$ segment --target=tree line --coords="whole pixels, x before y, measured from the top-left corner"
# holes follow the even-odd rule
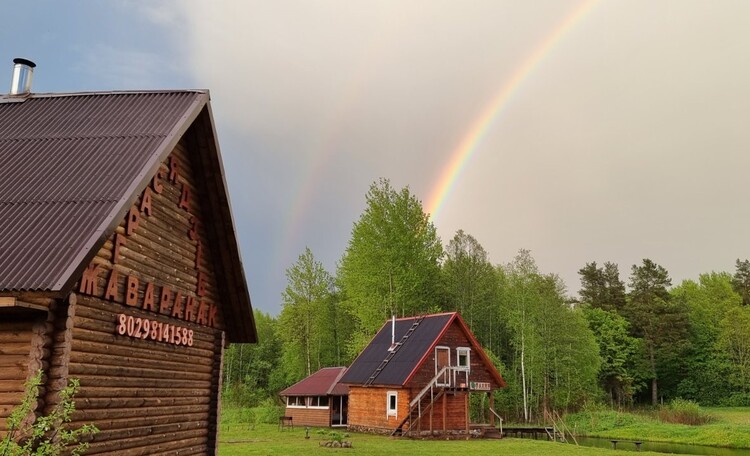
[[[276,318],[255,310],[259,344],[233,344],[227,350],[223,392],[225,400],[249,406],[276,399],[277,392],[325,366],[348,366],[391,315],[404,316],[458,310],[509,384],[496,395],[496,407],[508,415],[527,422],[541,417],[545,410],[575,410],[588,403],[607,402],[618,407],[638,403],[655,404],[678,397],[709,405],[750,405],[750,260],[737,260],[734,273],[711,272],[673,287],[667,269],[648,258],[631,268],[626,287],[616,263],[586,263],[580,270],[581,287],[577,298],[569,298],[563,281],[555,274],[541,272],[529,251],[522,250],[506,264],[492,265],[486,251],[474,237],[460,229],[444,247],[419,200],[407,188],[394,189],[384,178],[372,184],[366,196],[366,208],[353,227],[351,237],[334,275],[325,269],[308,247],[286,271],[287,285],[282,295],[282,310]]]

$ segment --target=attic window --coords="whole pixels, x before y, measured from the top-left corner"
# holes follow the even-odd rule
[[[470,370],[470,355],[471,349],[467,347],[460,347],[456,349],[457,353],[457,369]]]

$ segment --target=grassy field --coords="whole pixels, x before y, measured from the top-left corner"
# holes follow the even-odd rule
[[[353,449],[324,448],[319,443],[330,439],[326,436],[318,433],[316,428],[310,430],[310,439],[305,439],[305,430],[298,427],[291,431],[287,430],[279,431],[276,425],[260,424],[251,429],[246,426],[225,423],[220,432],[219,455],[224,456],[265,455],[402,455],[407,454],[411,456],[467,455],[491,455],[495,454],[541,456],[561,456],[574,455],[578,456],[611,455],[623,454],[617,451],[585,447],[553,442],[518,439],[487,440],[481,439],[444,441],[440,440],[416,440],[355,433],[349,433],[345,440],[352,442]],[[664,455],[661,453],[641,452],[642,455]]]
[[[550,442],[519,439],[486,440],[480,439],[446,441],[401,439],[358,433],[349,433],[345,440],[352,442],[353,449],[341,449],[320,447],[320,442],[331,440],[330,430],[312,428],[309,433],[310,439],[305,439],[305,429],[297,427],[293,430],[279,431],[275,424],[260,424],[262,420],[270,421],[279,415],[277,410],[266,411],[267,416],[245,410],[226,408],[222,411],[222,421],[219,438],[219,452],[220,456],[267,455],[294,455],[323,454],[380,455],[407,454],[417,456],[504,454],[552,456],[624,454],[610,450]],[[646,413],[627,413],[612,411],[601,411],[577,414],[566,418],[566,424],[580,433],[593,436],[624,440],[645,440],[744,448],[750,448],[750,408],[711,408],[706,410],[716,418],[711,424],[696,426],[663,423]],[[664,455],[660,453],[640,452],[644,455]]]
[[[750,448],[750,408],[708,408],[704,409],[714,417],[714,422],[698,426],[664,423],[647,413],[632,413],[612,411],[583,412],[566,417],[565,423],[577,433],[597,437],[654,441],[742,448]]]
[[[614,455],[623,453],[613,451],[552,442],[521,439],[486,440],[482,439],[460,440],[415,440],[404,438],[400,439],[367,434],[349,433],[345,440],[352,442],[353,448],[349,449],[326,448],[320,446],[320,442],[331,440],[328,429],[320,429],[312,428],[309,433],[310,439],[305,439],[305,429],[296,426],[294,430],[280,431],[275,424],[254,424],[258,415],[236,409],[223,409],[222,414],[222,422],[219,435],[219,455],[224,456],[265,455],[392,455],[407,454],[411,456],[467,455],[500,454],[511,455],[558,456],[577,455],[575,456]],[[660,453],[642,452],[643,455],[659,455]]]

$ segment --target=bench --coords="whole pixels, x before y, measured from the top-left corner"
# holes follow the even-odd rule
[[[291,428],[293,431],[294,427],[293,422],[293,417],[291,416],[280,416],[279,419],[279,430],[282,431],[286,428]]]

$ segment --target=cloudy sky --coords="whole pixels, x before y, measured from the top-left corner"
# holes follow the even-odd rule
[[[279,311],[286,270],[307,245],[332,273],[346,246],[352,226],[363,210],[369,184],[384,176],[397,187],[408,186],[430,212],[445,244],[459,228],[477,237],[496,264],[508,262],[519,248],[529,248],[543,271],[559,273],[574,295],[579,285],[577,270],[590,261],[615,261],[626,279],[631,265],[647,256],[668,269],[675,283],[711,271],[733,271],[735,259],[750,257],[748,189],[750,82],[750,2],[580,0],[356,1],[46,1],[19,2],[0,31],[0,79],[9,87],[13,57],[35,60],[34,92],[177,88],[209,88],[253,306],[274,315]],[[462,168],[450,165],[461,157]],[[440,184],[447,175],[451,186]]]

